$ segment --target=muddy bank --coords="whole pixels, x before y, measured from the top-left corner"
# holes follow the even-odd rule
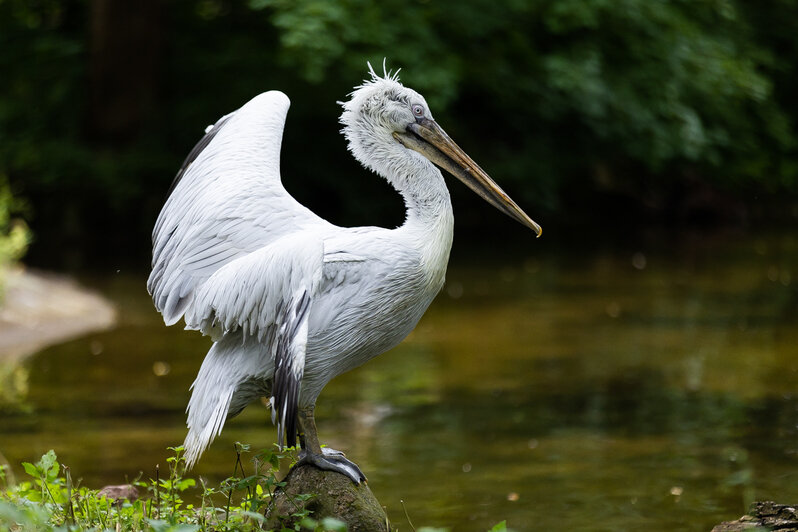
[[[0,362],[16,361],[49,345],[65,341],[88,333],[110,328],[116,323],[116,312],[112,304],[100,295],[81,286],[72,279],[66,276],[17,267],[6,273],[5,293],[0,306]]]

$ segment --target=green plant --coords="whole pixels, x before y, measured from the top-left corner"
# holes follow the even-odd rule
[[[5,284],[5,273],[10,263],[21,258],[24,254],[30,241],[30,232],[25,222],[20,219],[11,217],[23,207],[22,203],[12,195],[10,187],[5,176],[0,174],[0,295]]]
[[[102,495],[100,491],[72,485],[70,468],[59,464],[55,453],[51,450],[36,463],[22,463],[24,470],[33,479],[12,486],[7,484],[4,465],[0,470],[0,486],[4,488],[0,493],[0,530],[72,530],[113,529],[162,532],[183,532],[203,530],[259,530],[263,519],[262,512],[275,488],[281,484],[274,478],[275,466],[283,455],[268,451],[261,452],[255,457],[256,473],[245,477],[240,453],[247,447],[239,444],[237,448],[236,469],[243,477],[229,477],[216,488],[208,487],[202,480],[201,507],[186,502],[186,493],[197,485],[196,479],[184,477],[185,463],[182,447],[169,448],[174,454],[167,459],[169,470],[168,478],[161,478],[160,468],[156,466],[155,478],[148,481],[135,480],[133,484],[149,494],[134,501],[114,501]]]
[[[9,480],[8,466],[0,464],[0,531],[57,531],[76,532],[94,530],[120,530],[140,532],[250,531],[263,529],[264,514],[276,490],[285,484],[275,477],[280,461],[285,458],[293,459],[293,448],[283,452],[267,449],[253,455],[253,474],[246,475],[242,455],[249,452],[249,446],[237,442],[233,475],[216,486],[210,486],[201,478],[200,506],[186,501],[188,492],[198,484],[195,479],[185,477],[184,447],[169,447],[173,454],[167,460],[169,471],[168,478],[160,478],[160,468],[156,466],[154,479],[136,480],[132,483],[147,494],[133,500],[111,500],[100,491],[74,485],[69,467],[59,464],[55,452],[50,450],[36,463],[22,463],[24,470],[31,479],[15,484]],[[289,528],[283,525],[279,532],[346,532],[346,522],[327,517],[317,519],[299,504],[314,495],[305,493],[296,500],[297,512],[288,517],[296,524]],[[502,522],[493,527],[491,531],[508,530]],[[444,530],[422,527],[417,532],[430,532]]]

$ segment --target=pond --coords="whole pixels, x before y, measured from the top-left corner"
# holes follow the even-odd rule
[[[530,253],[453,264],[443,291],[411,336],[396,349],[333,381],[321,395],[316,413],[320,439],[358,462],[395,526],[409,531],[401,501],[415,525],[444,526],[457,530],[484,530],[504,519],[516,530],[709,530],[715,523],[739,517],[753,498],[798,503],[798,237],[791,234],[769,235],[738,234],[709,240],[698,237],[622,251],[559,252],[530,247]],[[145,274],[120,274],[83,279],[117,303],[121,318],[118,328],[45,349],[25,363],[26,393],[17,405],[0,411],[0,450],[21,477],[20,461],[33,461],[50,448],[90,487],[153,475],[155,463],[165,467],[166,447],[182,442],[188,389],[210,344],[206,338],[163,324],[144,289]],[[232,473],[236,440],[264,448],[276,439],[267,410],[255,403],[230,422],[194,471],[216,481]]]

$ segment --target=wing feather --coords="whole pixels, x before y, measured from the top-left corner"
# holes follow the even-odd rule
[[[313,296],[319,293],[324,267],[324,242],[321,237],[312,233],[288,235],[254,252],[228,263],[215,272],[195,293],[193,303],[185,314],[187,328],[196,329],[217,339],[217,345],[225,338],[238,337],[242,332],[244,341],[249,337],[260,341],[265,339],[264,345],[273,346],[272,417],[278,427],[278,438],[281,445],[284,440],[291,446],[296,445],[297,409],[304,370],[309,311]],[[197,407],[196,419],[213,419],[214,423],[190,420],[191,438],[187,437],[194,461],[222,427],[224,413],[228,412],[232,391],[224,395],[215,394],[213,416]],[[242,378],[257,376],[257,371],[236,378],[227,388],[234,389]],[[202,405],[201,394],[196,389],[191,399],[198,405]]]
[[[148,288],[157,309],[161,311],[167,324],[174,324],[190,309],[199,289],[217,272],[228,264],[254,253],[291,232],[306,228],[331,227],[328,223],[297,202],[282,186],[279,169],[279,157],[285,118],[290,102],[282,92],[272,91],[258,95],[239,109],[219,120],[195,146],[180,169],[153,231],[153,262]]]
[[[284,440],[287,446],[292,447],[296,446],[298,406],[302,378],[304,374],[305,357],[308,335],[308,316],[311,299],[307,291],[300,290],[291,300],[281,318],[281,325],[277,334],[272,392],[270,402],[272,409],[272,422],[278,425],[278,445],[282,446]]]
[[[272,325],[280,325],[280,315],[284,307],[297,293],[307,292],[311,298],[317,293],[322,278],[324,254],[323,238],[312,233],[286,236],[247,255],[234,260],[221,267],[195,292],[193,303],[184,316],[188,328],[200,330],[205,334],[216,336],[221,332],[226,333],[240,329],[251,335],[260,334]]]
[[[180,168],[170,187],[169,191],[166,196],[169,196],[181,179],[190,165],[208,145],[220,130],[222,125],[232,116],[228,114],[219,119],[214,125],[210,126],[205,130],[205,134],[189,153]]]

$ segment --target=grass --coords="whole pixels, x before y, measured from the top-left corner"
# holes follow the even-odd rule
[[[47,531],[71,532],[100,530],[158,532],[233,531],[265,530],[265,513],[276,490],[285,484],[276,478],[280,460],[292,457],[292,451],[264,450],[254,455],[252,475],[245,474],[241,455],[250,451],[247,445],[237,444],[234,474],[216,486],[208,486],[203,479],[197,480],[184,476],[185,466],[182,447],[168,448],[174,454],[167,459],[169,470],[163,479],[157,465],[154,479],[141,480],[141,476],[131,484],[139,492],[133,501],[125,499],[114,500],[105,492],[82,487],[74,482],[69,467],[60,464],[54,451],[49,451],[36,463],[23,463],[23,468],[30,479],[15,484],[9,483],[8,466],[0,464],[0,532]],[[289,516],[278,516],[279,532],[323,531],[342,532],[347,530],[346,524],[334,518],[317,518],[299,504],[315,495],[306,494],[297,496],[296,512]],[[199,505],[186,502],[189,490],[201,489]],[[427,527],[414,528],[408,519],[409,528],[417,532],[443,532],[447,530]],[[490,532],[507,531],[505,523],[501,522],[492,528]]]

